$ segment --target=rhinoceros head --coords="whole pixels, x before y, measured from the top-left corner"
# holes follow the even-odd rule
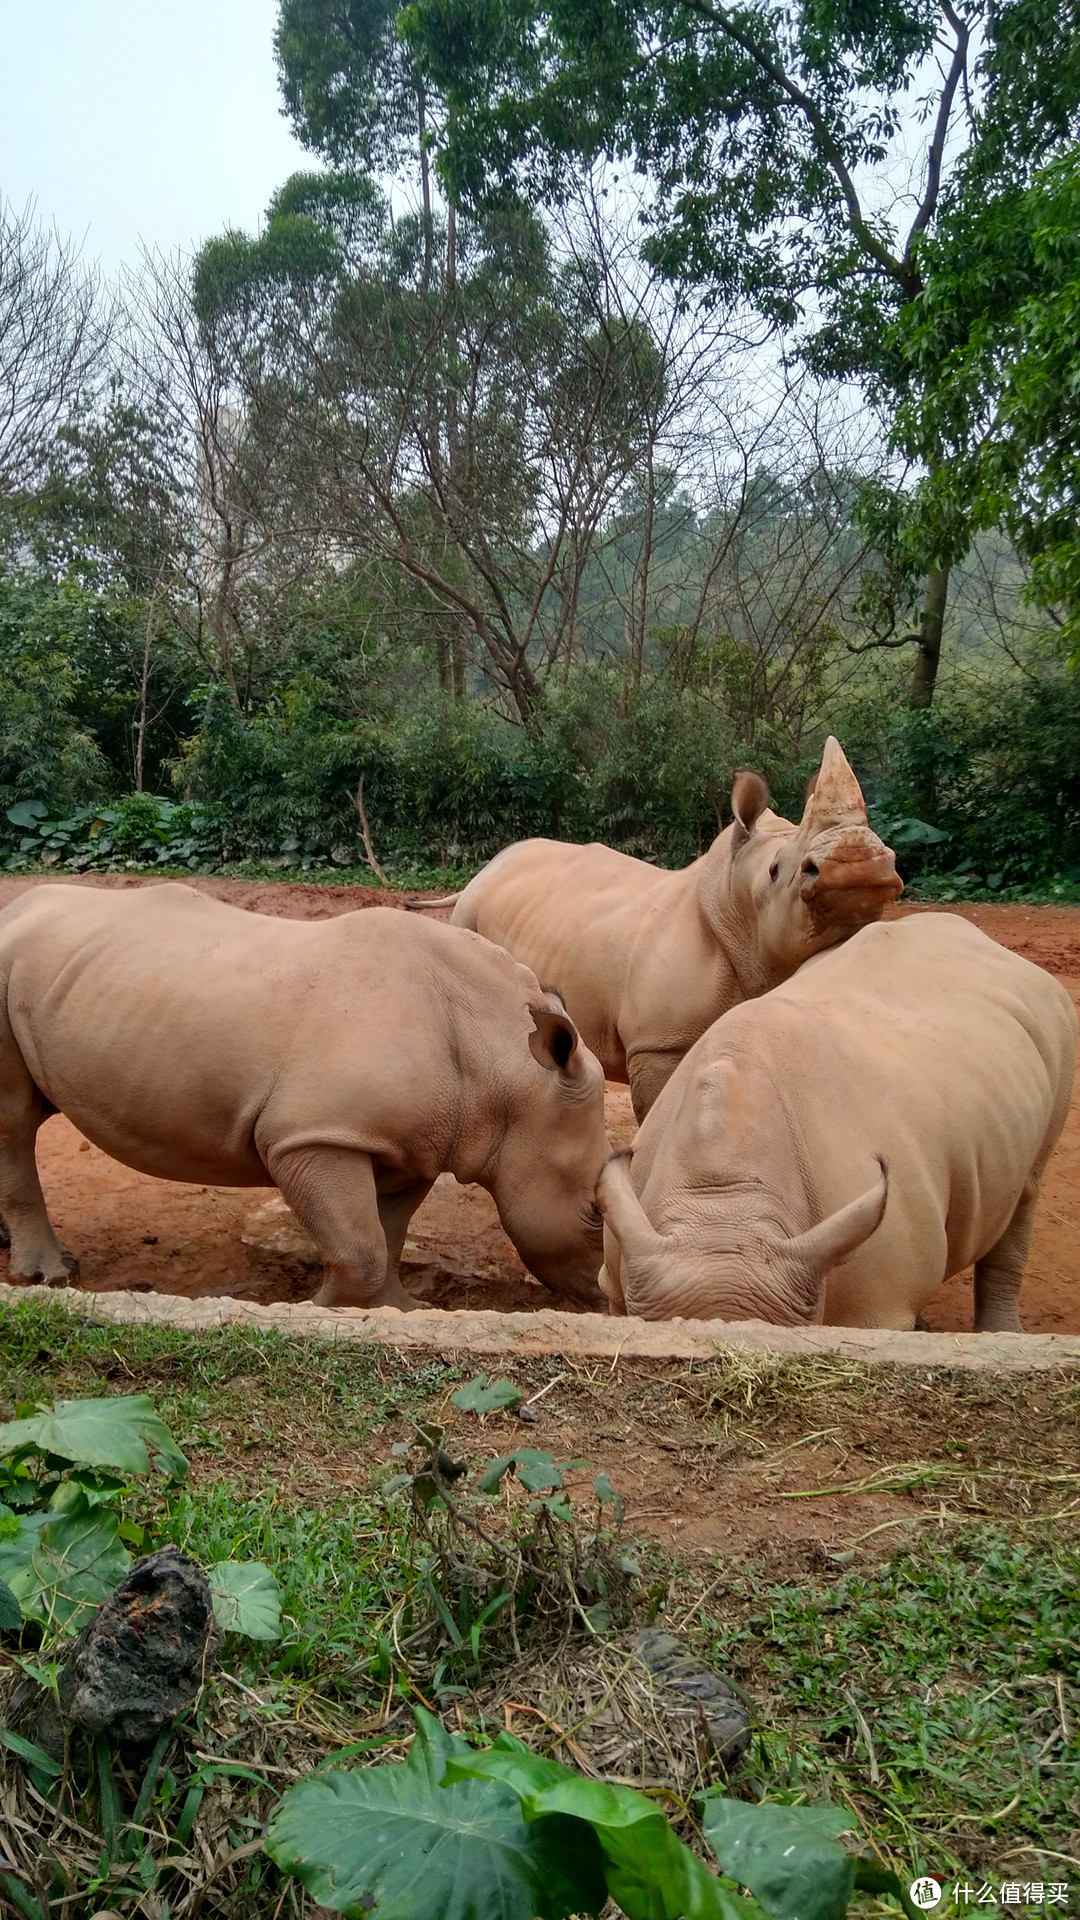
[[[596,1194],[605,1225],[605,1261],[599,1283],[613,1313],[632,1314],[649,1319],[759,1319],[778,1325],[811,1324],[822,1320],[827,1274],[859,1248],[881,1224],[887,1202],[888,1180],[884,1163],[876,1184],[804,1233],[790,1236],[779,1228],[764,1188],[756,1194],[719,1189],[709,1198],[704,1197],[659,1232],[634,1188],[630,1154],[615,1154],[603,1167]]]
[[[527,1004],[529,1062],[522,1056],[507,1088],[505,1116],[495,1155],[481,1179],[496,1200],[504,1228],[530,1272],[547,1286],[586,1307],[603,1310],[596,1279],[602,1256],[602,1227],[594,1198],[596,1178],[611,1148],[605,1130],[603,1069],[583,1043],[557,992],[538,990],[533,976],[520,972],[533,986]]]
[[[828,737],[820,766],[808,791],[802,819],[797,825],[768,811],[768,789],[756,773],[738,774],[733,787],[726,917],[741,930],[741,942],[747,950],[747,971],[757,991],[779,983],[814,953],[874,921],[903,890],[892,852],[869,827],[862,790],[837,740]]]

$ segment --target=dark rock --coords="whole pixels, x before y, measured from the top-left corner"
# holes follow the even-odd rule
[[[666,1631],[650,1628],[639,1632],[634,1643],[635,1650],[661,1687],[683,1703],[696,1703],[704,1730],[716,1755],[729,1771],[747,1751],[751,1737],[750,1716],[746,1708],[719,1674],[710,1666],[693,1655],[678,1637]]]
[[[80,1634],[59,1679],[59,1705],[64,1719],[90,1733],[105,1732],[120,1740],[148,1746],[193,1700],[221,1652],[224,1636],[214,1614],[208,1581],[197,1565],[170,1545],[140,1560]]]

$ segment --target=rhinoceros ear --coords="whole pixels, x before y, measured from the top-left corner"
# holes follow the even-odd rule
[[[529,1012],[534,1022],[534,1029],[529,1038],[530,1051],[539,1064],[549,1071],[566,1071],[578,1047],[579,1037],[574,1023],[566,1013],[543,1004],[529,1004]]]
[[[756,773],[748,770],[739,772],[735,775],[731,797],[731,804],[734,817],[734,841],[736,850],[749,838],[761,814],[769,805],[769,790],[763,778]]]

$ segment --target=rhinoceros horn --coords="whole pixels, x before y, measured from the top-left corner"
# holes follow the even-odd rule
[[[860,785],[837,739],[830,735],[826,742],[820,767],[808,792],[801,824],[814,833],[839,825],[866,821],[866,804]]]
[[[888,1190],[888,1177],[886,1163],[879,1159],[880,1177],[873,1187],[801,1235],[790,1237],[783,1247],[785,1258],[819,1281],[867,1240],[880,1224],[885,1212]]]
[[[828,737],[820,768],[808,794],[798,834],[804,853],[800,893],[817,926],[823,930],[853,930],[879,918],[886,906],[904,890],[896,870],[894,854],[868,826],[865,801],[858,781],[835,737]]]
[[[664,1239],[649,1220],[634,1188],[630,1171],[632,1154],[628,1150],[617,1153],[608,1159],[601,1171],[597,1186],[597,1202],[627,1261],[639,1260],[663,1251]]]

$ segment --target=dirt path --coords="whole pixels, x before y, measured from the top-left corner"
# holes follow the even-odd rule
[[[91,1290],[134,1289],[197,1297],[236,1294],[261,1304],[307,1299],[318,1285],[315,1250],[272,1191],[203,1187],[157,1181],[117,1165],[59,1117],[46,1123],[39,1138],[39,1165],[50,1210],[61,1237],[81,1254],[81,1286]],[[461,1187],[444,1175],[414,1219],[403,1264],[405,1283],[430,1306],[527,1310],[551,1304],[551,1297],[525,1271],[502,1231],[492,1202],[481,1189]],[[1048,1168],[1021,1304],[1023,1323],[1029,1332],[1080,1333],[1080,1097],[1076,1095],[1066,1128]],[[1002,943],[1056,974],[1080,1007],[1080,909],[982,905],[955,909]],[[374,905],[399,905],[411,895],[386,896],[375,889],[209,879],[192,880],[199,889],[253,911],[313,920]],[[959,1276],[943,1288],[924,1314],[934,1331],[964,1331],[972,1325],[971,1277]],[[628,1091],[608,1086],[608,1125],[614,1145],[628,1145],[634,1129]],[[31,885],[55,883],[50,879],[0,878],[0,908]],[[160,883],[137,876],[97,876],[78,883],[125,888]],[[0,1255],[0,1278],[6,1278],[6,1256]]]

